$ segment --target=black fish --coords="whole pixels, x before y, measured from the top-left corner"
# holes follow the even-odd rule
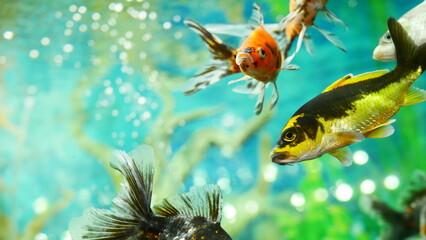
[[[177,195],[164,199],[162,203],[150,208],[151,202],[154,170],[151,162],[146,161],[153,158],[153,151],[151,147],[141,146],[136,154],[130,152],[130,156],[122,151],[115,151],[115,159],[111,162],[111,166],[121,172],[126,179],[122,184],[122,191],[114,198],[111,210],[91,208],[87,209],[82,217],[73,219],[70,224],[70,232],[73,239],[136,239],[149,240],[184,239],[199,240],[203,239],[222,240],[232,239],[220,226],[222,199],[220,188],[215,185],[210,185],[182,194]]]

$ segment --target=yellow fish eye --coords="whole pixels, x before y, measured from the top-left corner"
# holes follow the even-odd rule
[[[264,58],[266,55],[265,49],[264,51],[260,46],[257,50],[257,51],[261,58]]]
[[[282,135],[283,141],[290,142],[294,141],[295,140],[297,136],[297,132],[294,129],[290,128],[291,129],[287,129]]]

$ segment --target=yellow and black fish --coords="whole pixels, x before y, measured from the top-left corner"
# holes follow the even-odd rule
[[[283,165],[317,158],[326,153],[333,155],[344,165],[349,166],[352,162],[352,154],[347,146],[361,141],[365,138],[380,138],[390,136],[395,130],[390,124],[395,121],[391,117],[397,113],[400,107],[426,101],[426,91],[411,87],[412,83],[421,75],[426,68],[426,44],[417,46],[398,22],[391,17],[388,21],[388,27],[394,41],[397,55],[397,65],[392,71],[382,70],[354,76],[350,74],[338,80],[327,88],[320,94],[301,107],[292,117],[285,126],[277,143],[271,154],[272,162]]]
[[[209,185],[203,188],[194,190],[188,193],[180,194],[164,199],[162,203],[154,206],[151,210],[151,202],[154,170],[151,162],[146,161],[153,158],[152,148],[145,145],[137,149],[137,153],[129,155],[121,151],[115,151],[115,161],[111,163],[112,167],[120,171],[126,180],[122,185],[122,190],[113,201],[112,211],[108,210],[91,208],[86,210],[83,217],[73,219],[70,225],[70,232],[73,239],[130,239],[153,240],[167,240],[171,239],[194,240],[210,239],[217,240],[231,240],[230,236],[220,226],[222,199],[220,188],[214,185]]]

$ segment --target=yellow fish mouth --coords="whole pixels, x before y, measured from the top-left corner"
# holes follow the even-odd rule
[[[299,162],[296,160],[292,159],[292,155],[291,155],[287,152],[272,152],[271,154],[271,158],[272,162],[273,162],[280,165],[286,165],[292,163]]]
[[[244,71],[248,68],[253,66],[254,61],[253,58],[250,53],[242,51],[238,53],[236,57],[236,64],[240,66],[240,68]]]

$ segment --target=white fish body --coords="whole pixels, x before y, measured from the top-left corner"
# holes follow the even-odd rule
[[[426,0],[421,3],[406,13],[398,20],[407,32],[409,36],[413,39],[416,44],[419,45],[426,42]],[[395,51],[395,47],[392,40],[388,30],[380,39],[378,45],[375,49],[373,53],[373,59],[380,61],[389,61],[396,60]]]

